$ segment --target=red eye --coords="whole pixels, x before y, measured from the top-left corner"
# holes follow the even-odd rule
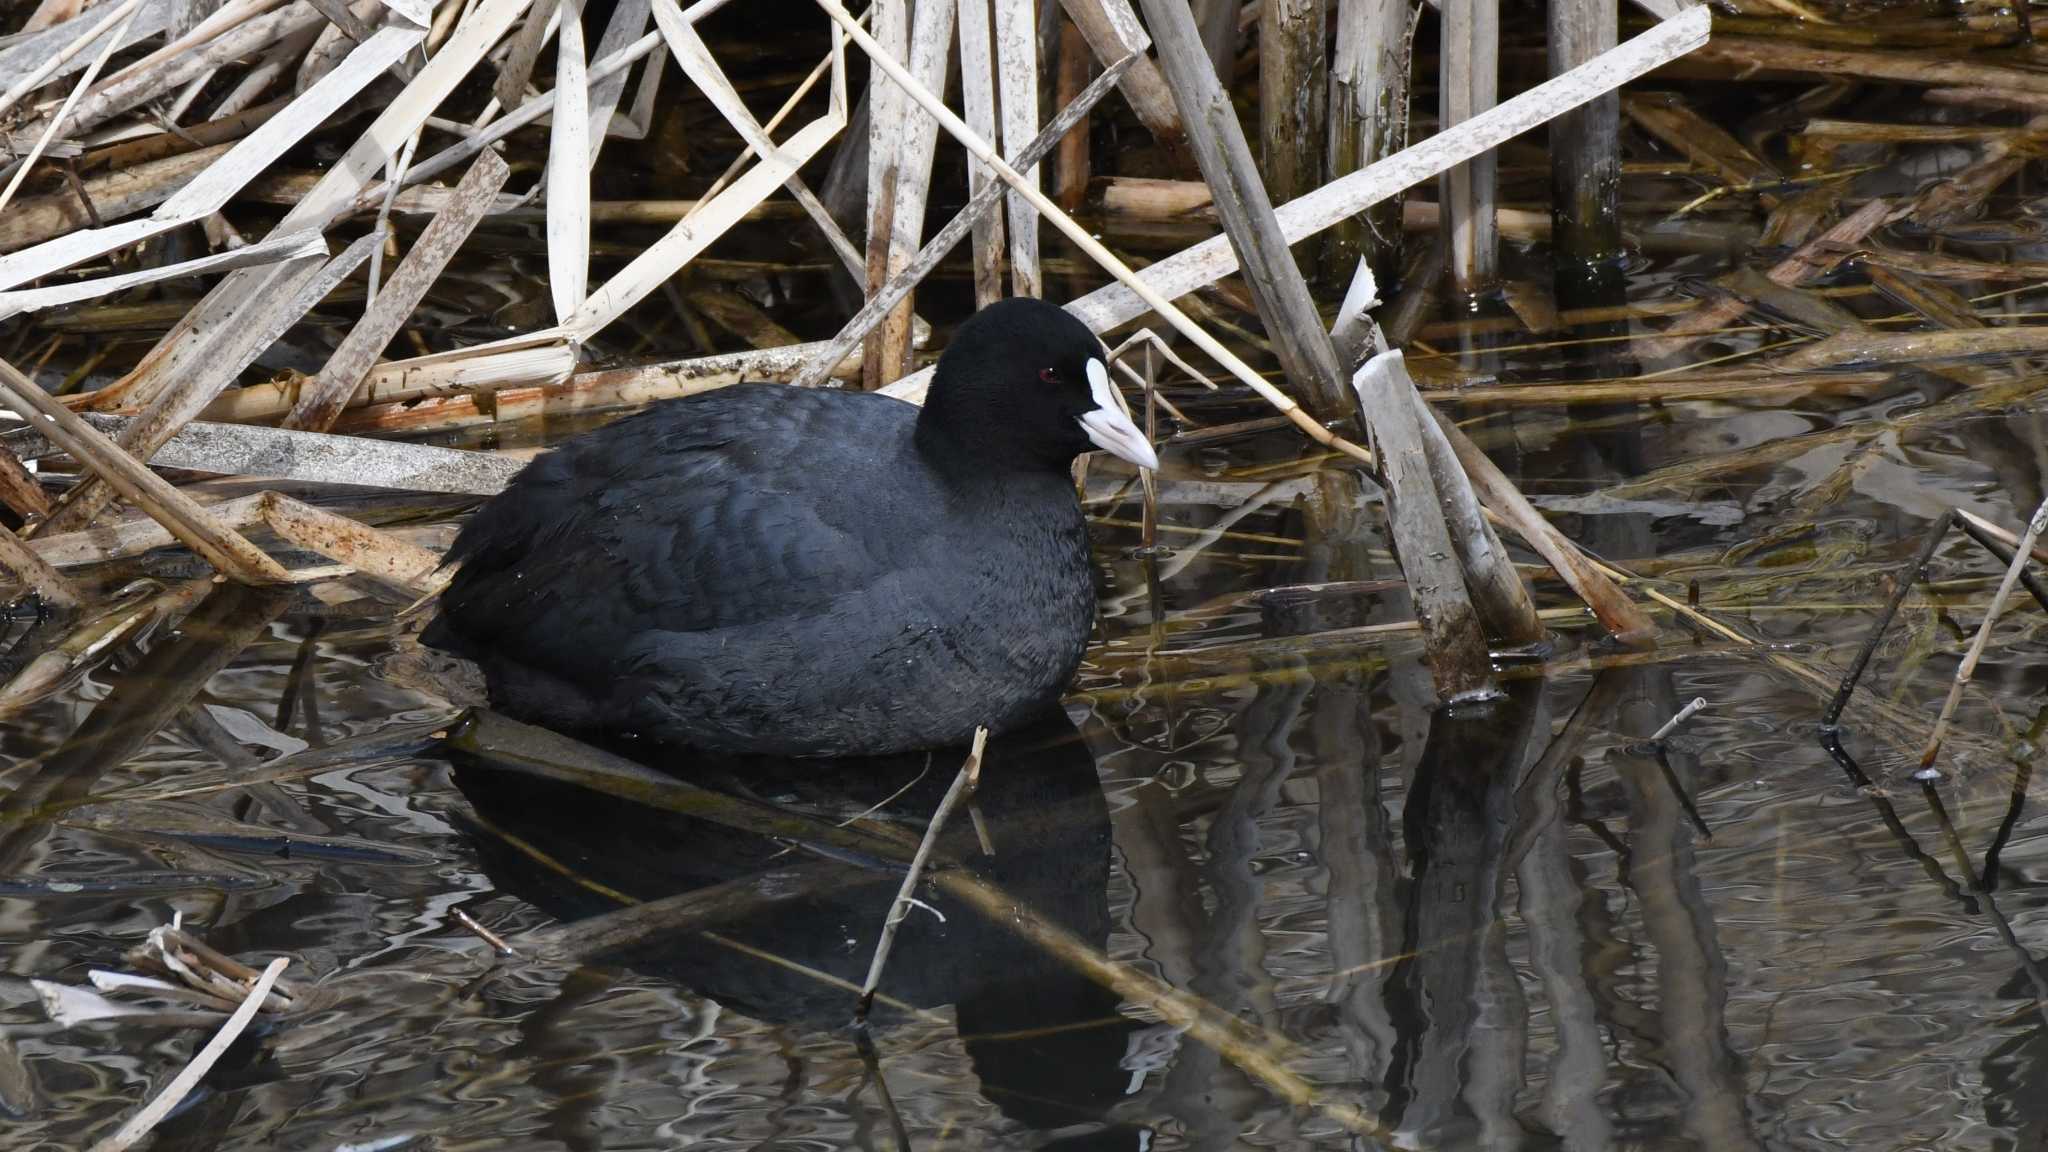
[[[1051,368],[1043,368],[1039,374],[1039,379],[1046,384],[1055,384],[1059,382],[1059,376],[1055,369]]]

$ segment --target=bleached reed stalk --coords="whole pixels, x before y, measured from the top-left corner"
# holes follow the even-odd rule
[[[2048,499],[2044,499],[2031,518],[2014,549],[2014,556],[1992,599],[1972,644],[1956,671],[1953,681],[1920,756],[1915,778],[1926,780],[1939,777],[1934,765],[1963,692],[1972,678],[1997,622],[2031,555],[2035,541],[2048,527]]]
[[[0,213],[4,210],[32,168],[48,146],[57,136],[81,98],[90,87],[107,61],[119,46],[121,37],[136,17],[132,9],[110,36],[99,54],[89,65],[30,151],[17,165],[12,178],[0,196]]]

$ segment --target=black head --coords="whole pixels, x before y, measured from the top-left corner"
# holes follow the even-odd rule
[[[989,305],[962,325],[939,360],[919,424],[919,443],[988,467],[1064,470],[1077,455],[1101,448],[1141,467],[1158,467],[1150,443],[1120,407],[1109,377],[1106,349],[1083,323],[1057,306],[1033,298],[1011,298]]]

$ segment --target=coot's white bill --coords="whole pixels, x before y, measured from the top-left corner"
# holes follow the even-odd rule
[[[1158,469],[1158,459],[1144,432],[1134,424],[1119,403],[1104,362],[1098,359],[1089,359],[1086,368],[1093,399],[1097,407],[1081,416],[1080,421],[1090,441],[1098,447],[1141,468]]]

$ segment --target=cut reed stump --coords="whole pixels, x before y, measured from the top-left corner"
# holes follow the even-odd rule
[[[1324,179],[1331,182],[1397,153],[1404,146],[1408,122],[1410,60],[1407,48],[1412,13],[1405,0],[1338,0],[1334,51],[1329,71],[1328,126]],[[1365,260],[1382,282],[1391,282],[1400,268],[1402,242],[1401,199],[1398,195],[1337,224],[1330,237],[1326,273],[1345,275],[1358,260]]]
[[[1443,510],[1436,474],[1430,467],[1421,417],[1399,351],[1389,351],[1369,359],[1351,379],[1366,418],[1385,486],[1387,511],[1395,550],[1423,636],[1424,650],[1440,704],[1491,696],[1495,691],[1488,651]]]
[[[1259,106],[1264,181],[1270,197],[1283,201],[1295,198],[1317,187],[1328,95],[1325,56],[1327,18],[1325,0],[1261,0],[1259,30]]]
[[[993,0],[993,38],[998,81],[998,104],[1002,130],[1001,155],[1014,163],[1039,130],[1039,64],[1035,24],[1031,4]],[[1039,255],[1040,219],[1037,210],[1020,188],[1008,192],[1007,217],[1013,295],[1036,297],[1043,295]],[[1034,190],[1041,179],[1037,164],[1015,165]]]
[[[1618,260],[1624,254],[1619,205],[1620,165],[1618,94],[1609,91],[1554,119],[1548,127],[1552,175],[1553,241],[1559,297],[1568,306],[1598,302],[1579,298],[1584,275]],[[1617,0],[1551,0],[1548,8],[1550,74],[1561,75],[1617,45]]]
[[[958,34],[963,108],[968,125],[987,140],[1000,140],[989,0],[962,0],[958,5]],[[1001,212],[983,212],[975,218],[972,228],[972,251],[976,308],[983,308],[1003,297],[1002,274],[1005,234]],[[970,199],[976,199],[985,187],[1002,187],[981,165],[967,165]]]
[[[1490,289],[1498,275],[1498,241],[1495,221],[1497,158],[1490,149],[1443,174],[1438,198],[1443,205],[1449,276],[1456,291],[1469,299]],[[1443,0],[1440,83],[1440,119],[1446,131],[1494,107],[1497,101],[1499,16],[1497,0]]]

